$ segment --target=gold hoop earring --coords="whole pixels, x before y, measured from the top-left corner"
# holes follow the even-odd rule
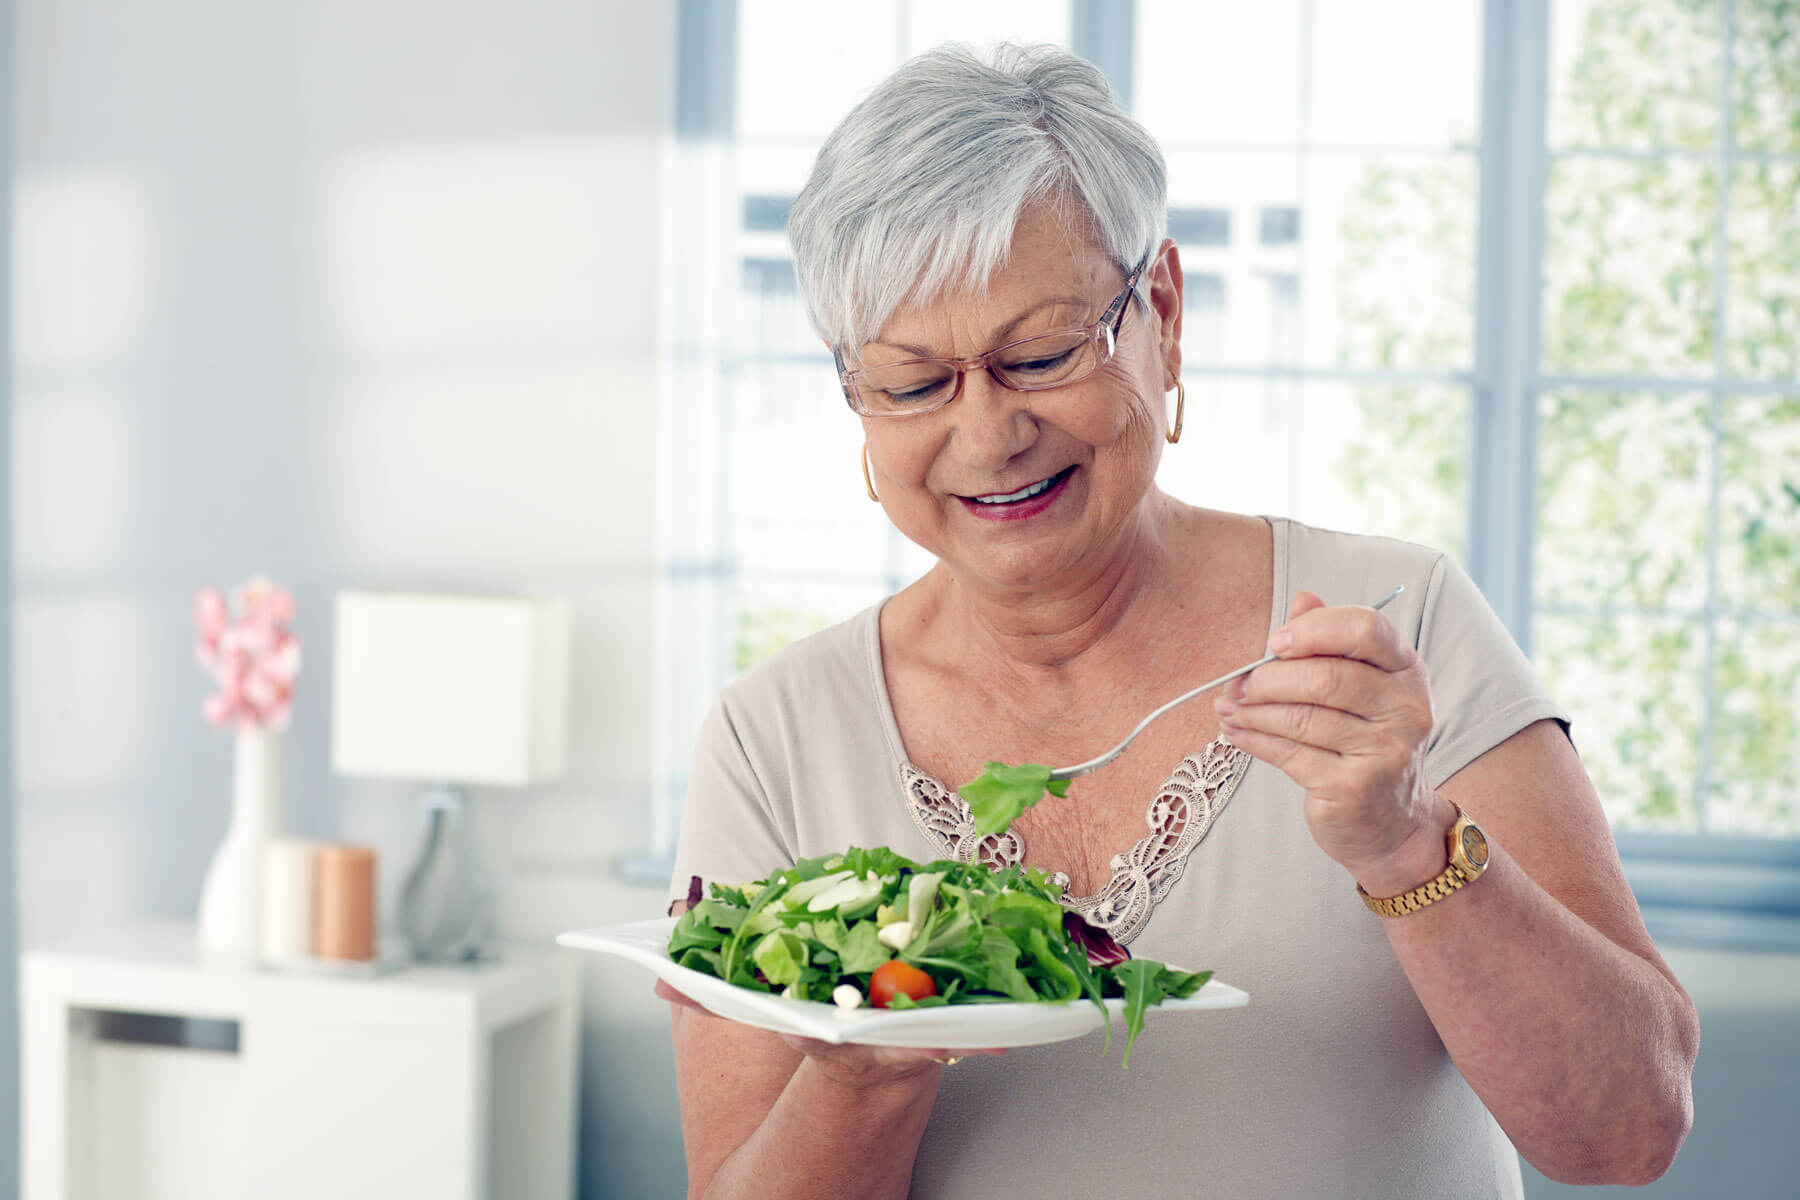
[[[1181,436],[1184,418],[1185,402],[1185,388],[1179,377],[1176,382],[1176,387],[1178,395],[1176,416],[1172,427],[1166,435],[1166,440],[1171,444],[1177,443]]]
[[[866,443],[864,443],[861,450],[861,463],[866,492],[871,501],[879,503],[879,498],[873,486],[868,459]]]

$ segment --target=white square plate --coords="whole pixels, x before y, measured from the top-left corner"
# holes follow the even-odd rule
[[[784,998],[731,985],[714,976],[680,966],[670,959],[665,948],[677,918],[669,917],[597,929],[565,932],[556,939],[562,946],[620,956],[648,967],[668,984],[716,1014],[760,1028],[830,1042],[950,1050],[1011,1048],[1051,1043],[1079,1037],[1103,1027],[1102,1015],[1092,1002],[970,1004],[897,1011],[865,1007],[847,1011],[835,1005]],[[1167,999],[1149,1010],[1150,1018],[1248,1005],[1249,995],[1213,978],[1188,999]],[[1123,999],[1105,1000],[1109,1017],[1123,1017]]]

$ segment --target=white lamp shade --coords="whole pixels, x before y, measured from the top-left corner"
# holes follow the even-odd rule
[[[522,786],[561,773],[566,758],[569,669],[569,614],[561,602],[465,596],[345,591],[336,598],[332,728],[332,766],[341,774],[482,785]]]

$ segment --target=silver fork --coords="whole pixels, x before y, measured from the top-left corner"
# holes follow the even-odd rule
[[[1271,654],[1208,682],[1166,703],[1149,714],[1119,744],[1100,756],[1076,765],[1053,769],[1048,777],[1050,781],[1069,780],[1094,771],[1111,763],[1154,721],[1182,703],[1249,673],[1258,668],[1276,660],[1280,656]],[[1379,610],[1404,591],[1404,585],[1397,586],[1384,596],[1369,606]]]

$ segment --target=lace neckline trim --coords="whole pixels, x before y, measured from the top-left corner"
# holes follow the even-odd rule
[[[1091,897],[1065,897],[1065,903],[1123,943],[1130,943],[1148,922],[1154,907],[1181,876],[1188,855],[1206,834],[1252,762],[1250,756],[1220,736],[1199,752],[1185,756],[1151,803],[1148,814],[1149,832],[1128,853],[1114,856],[1112,877]],[[952,790],[913,765],[908,758],[888,694],[880,647],[880,620],[885,598],[862,614],[865,663],[874,706],[897,769],[911,817],[928,841],[945,856],[970,862],[979,842],[994,840],[994,858],[981,846],[982,861],[997,865],[1023,861],[1024,839],[1010,831],[1003,839],[976,839],[966,803]],[[1270,528],[1273,573],[1268,632],[1271,636],[1284,620],[1290,579],[1291,521],[1286,517],[1261,516]]]
[[[1148,833],[1128,850],[1111,858],[1112,876],[1092,896],[1064,896],[1064,904],[1126,945],[1141,932],[1158,904],[1182,876],[1188,858],[1221,813],[1253,760],[1220,734],[1201,751],[1185,756],[1156,794],[1147,811]],[[903,758],[897,766],[913,823],[943,856],[965,862],[977,861],[998,868],[1022,863],[1027,852],[1023,837],[1016,831],[984,836],[976,834],[968,805],[956,792]],[[1052,872],[1052,879],[1066,888],[1070,880],[1064,872]]]

